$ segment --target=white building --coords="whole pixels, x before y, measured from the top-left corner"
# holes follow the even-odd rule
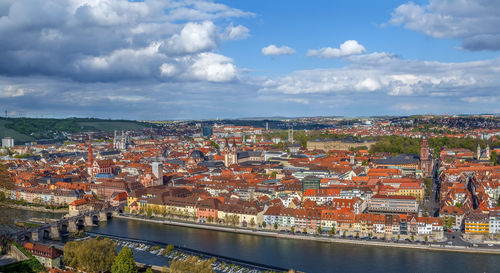
[[[500,234],[500,208],[497,207],[490,210],[489,219],[489,233],[494,234]]]
[[[9,148],[14,146],[14,139],[11,137],[4,137],[6,138],[2,138],[2,148]]]

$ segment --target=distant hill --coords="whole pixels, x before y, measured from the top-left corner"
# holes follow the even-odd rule
[[[64,133],[75,133],[89,131],[102,131],[125,130],[137,130],[149,127],[146,123],[128,120],[109,120],[90,118],[75,118],[59,119],[37,118],[0,118],[0,137],[5,137],[9,136],[14,138],[16,143],[22,143],[40,139],[57,139],[64,138]]]

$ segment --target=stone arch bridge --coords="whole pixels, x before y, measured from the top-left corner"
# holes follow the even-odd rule
[[[106,221],[115,215],[121,212],[121,208],[112,207],[99,211],[93,211],[87,212],[74,216],[66,217],[66,216],[54,222],[48,223],[34,228],[28,229],[11,234],[16,241],[29,242],[33,242],[47,239],[54,240],[59,240],[66,234],[75,232],[87,226],[92,226],[100,222]]]

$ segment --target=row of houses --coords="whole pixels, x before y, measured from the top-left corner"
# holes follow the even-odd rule
[[[214,223],[239,225],[244,227],[249,226],[256,226],[262,223],[264,210],[254,202],[250,202],[241,200],[228,200],[225,202],[224,198],[214,198],[194,193],[186,189],[181,188],[161,187],[153,187],[132,192],[127,199],[127,205],[131,212],[149,212],[153,214],[166,216],[170,215],[195,219],[199,222],[205,223],[209,222]]]
[[[464,222],[464,228],[466,234],[500,234],[500,207],[497,207],[490,210],[489,214],[481,213],[471,213],[465,217]]]
[[[83,191],[77,190],[51,189],[47,189],[41,188],[34,187],[30,188],[25,188],[10,190],[5,190],[6,196],[10,199],[19,201],[23,200],[29,203],[51,205],[65,206],[71,203],[76,200],[80,199],[84,195]]]
[[[420,217],[412,215],[400,214],[388,215],[363,213],[357,214],[348,209],[318,208],[320,207],[292,209],[281,206],[272,206],[267,209],[263,216],[264,223],[270,226],[276,226],[280,228],[302,228],[326,231],[333,230],[338,233],[349,232],[358,232],[367,234],[372,233],[399,235],[408,235],[412,234],[429,235],[435,232],[438,233],[443,233],[443,224],[440,218],[436,217]]]

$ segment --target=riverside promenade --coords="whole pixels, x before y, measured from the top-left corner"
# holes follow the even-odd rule
[[[348,244],[374,246],[396,248],[402,248],[422,250],[439,251],[456,252],[482,254],[500,254],[500,249],[475,247],[455,246],[436,244],[420,244],[398,243],[384,241],[364,240],[347,239],[341,238],[335,238],[328,236],[314,235],[290,234],[268,231],[235,227],[231,227],[198,223],[187,222],[165,219],[150,219],[138,217],[121,215],[116,215],[117,218],[154,223],[194,228],[236,233],[289,239],[315,241],[319,242]]]

